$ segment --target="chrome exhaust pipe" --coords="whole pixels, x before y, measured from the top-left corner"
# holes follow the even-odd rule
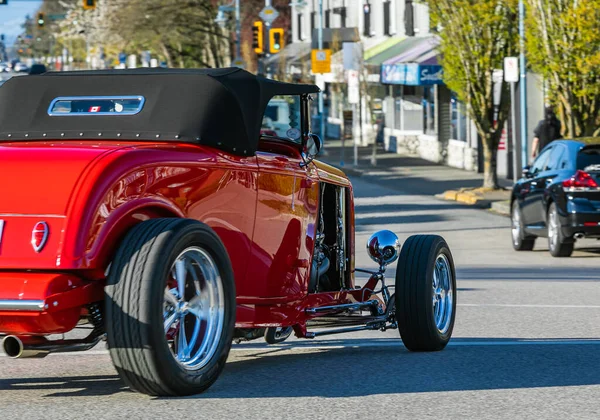
[[[4,352],[11,358],[42,358],[46,357],[49,353],[49,351],[44,349],[34,349],[29,345],[25,343],[17,336],[9,335],[4,338],[2,345]]]
[[[577,239],[581,239],[585,238],[585,234],[581,232],[578,232],[574,234],[574,238]]]
[[[3,341],[2,346],[5,353],[12,358],[45,358],[49,353],[70,352],[76,352],[89,350],[98,344],[102,336],[93,332],[88,338],[82,339],[65,340],[49,341],[43,337],[21,338],[11,335],[7,336]]]

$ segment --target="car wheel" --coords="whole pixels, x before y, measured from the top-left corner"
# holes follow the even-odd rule
[[[524,225],[520,208],[516,199],[513,203],[511,213],[511,222],[512,244],[514,249],[518,251],[529,251],[533,250],[535,242],[535,237],[531,236],[525,236]]]
[[[438,351],[444,349],[452,334],[455,320],[456,306],[456,278],[453,257],[447,244],[442,237],[435,235],[414,235],[409,237],[403,246],[399,257],[396,275],[396,317],[401,338],[407,349],[411,351]]]
[[[574,248],[574,243],[572,239],[568,239],[563,236],[560,224],[558,212],[555,203],[551,203],[550,207],[549,207],[547,216],[548,226],[548,243],[550,254],[555,257],[570,257]]]
[[[289,338],[293,332],[293,327],[289,326],[290,327],[271,327],[267,328],[265,335],[265,341],[269,344],[277,344],[282,342]]]
[[[156,396],[180,396],[200,393],[212,385],[223,369],[231,347],[236,311],[234,276],[226,249],[214,231],[206,225],[193,219],[150,219],[137,225],[128,234],[119,248],[111,268],[106,289],[107,338],[110,355],[117,371],[126,384],[135,391]]]

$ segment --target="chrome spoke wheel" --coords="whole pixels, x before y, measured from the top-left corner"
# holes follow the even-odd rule
[[[512,234],[513,244],[518,245],[521,238],[521,228],[520,213],[518,209],[519,208],[514,208],[512,215]]]
[[[549,214],[548,229],[548,233],[549,245],[551,249],[556,249],[558,241],[558,229],[557,216],[555,212],[551,211]]]
[[[448,330],[452,322],[453,312],[453,283],[451,267],[447,257],[443,254],[439,254],[435,262],[432,285],[433,291],[433,300],[432,298],[434,319],[437,329],[441,334],[445,334]]]
[[[166,338],[173,357],[180,365],[189,370],[197,370],[206,365],[214,355],[217,349],[224,324],[225,306],[222,281],[217,267],[213,259],[206,251],[199,247],[188,247],[177,257],[172,265],[164,294],[163,307],[163,322]]]

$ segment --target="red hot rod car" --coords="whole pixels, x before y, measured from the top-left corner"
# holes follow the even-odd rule
[[[342,172],[315,159],[322,141],[310,131],[310,103],[317,86],[288,84],[261,78],[239,69],[188,70],[146,69],[142,70],[51,73],[9,80],[0,90],[0,334],[5,335],[2,348],[10,357],[42,357],[49,353],[86,350],[105,340],[117,372],[131,389],[153,395],[188,395],[206,390],[221,374],[233,341],[263,338],[269,343],[281,342],[293,333],[300,339],[350,331],[398,329],[405,346],[414,352],[443,350],[451,336],[455,320],[456,283],[453,259],[445,240],[435,235],[413,235],[401,246],[396,235],[389,231],[375,232],[366,245],[369,255],[379,266],[373,271],[355,269],[353,186]],[[265,110],[273,97],[278,101],[277,136],[261,134]],[[398,260],[394,288],[385,284],[385,267]],[[371,274],[364,286],[355,286],[357,270]],[[69,337],[84,327],[90,332],[85,338]]]

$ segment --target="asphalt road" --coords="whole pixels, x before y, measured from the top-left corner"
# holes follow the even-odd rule
[[[508,218],[417,194],[423,181],[373,175],[354,178],[357,216],[357,266],[374,267],[363,247],[371,232],[384,228],[396,231],[402,241],[414,233],[439,233],[447,239],[455,258],[458,276],[458,309],[454,337],[444,352],[421,354],[407,352],[396,331],[355,333],[308,341],[291,339],[282,345],[268,347],[261,341],[234,345],[226,369],[216,384],[201,396],[179,399],[152,398],[128,391],[119,380],[102,345],[88,354],[50,355],[44,359],[11,360],[0,356],[0,412],[3,418],[166,418],[170,417],[272,419],[370,418],[525,419],[600,418],[600,366],[597,362],[600,351],[600,286],[599,282],[600,242],[587,240],[578,245],[572,259],[554,259],[548,253],[544,242],[540,240],[533,252],[517,253],[511,249]]]

